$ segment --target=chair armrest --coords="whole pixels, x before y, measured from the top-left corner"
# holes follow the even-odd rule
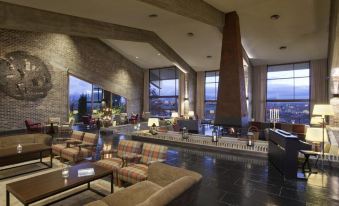
[[[120,158],[123,160],[127,162],[127,163],[132,162],[139,162],[142,156],[140,154],[132,153],[127,153],[129,154],[125,154]]]
[[[36,125],[41,125],[41,123],[35,123],[31,124],[31,126]]]
[[[119,151],[116,149],[112,149],[110,150],[104,150],[100,151],[101,160],[102,159],[104,159],[104,155],[107,154],[112,154],[112,155],[117,153]]]
[[[148,166],[152,164],[158,162],[163,163],[167,160],[163,159],[157,159],[159,160],[154,160],[147,162],[147,164]]]

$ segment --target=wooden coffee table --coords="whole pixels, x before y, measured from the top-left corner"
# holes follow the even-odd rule
[[[23,162],[33,160],[39,158],[39,162],[41,163],[47,166],[47,168],[44,168],[38,169],[41,170],[53,167],[52,166],[52,151],[51,147],[43,144],[31,144],[29,145],[22,145],[22,152],[20,153],[17,152],[17,148],[16,146],[5,148],[1,148],[0,151],[0,166],[4,166]],[[43,155],[44,153],[48,153],[50,157],[50,162],[46,163],[42,161]],[[38,162],[35,162],[31,163],[8,168],[0,170],[1,171],[3,171],[19,167],[22,167],[26,165],[34,164],[38,163]],[[28,171],[30,172],[25,172],[18,174],[11,175],[1,178],[0,179],[0,180],[32,172],[33,171]],[[33,172],[38,171],[38,170],[33,170],[35,171]],[[36,156],[39,155],[39,157]]]
[[[82,185],[87,184],[86,188],[80,191],[73,193],[55,201],[48,203],[49,205],[67,198],[85,191],[90,190],[102,196],[106,196],[98,191],[91,188],[89,183],[107,176],[111,176],[111,193],[115,192],[114,191],[113,184],[113,171],[100,166],[94,163],[90,162],[86,162],[70,167],[69,170],[69,178],[62,178],[62,170],[59,170],[52,172],[40,175],[19,181],[7,184],[6,187],[6,205],[10,206],[10,194],[14,195],[18,200],[22,202],[25,206],[49,197],[74,188]],[[86,168],[94,168],[95,174],[90,176],[78,177],[78,170]]]

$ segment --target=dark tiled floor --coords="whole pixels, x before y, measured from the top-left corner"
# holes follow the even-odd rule
[[[325,173],[312,174],[307,181],[287,180],[283,180],[279,172],[264,159],[254,158],[250,157],[219,152],[213,152],[169,146],[167,163],[168,164],[193,170],[202,174],[203,178],[197,202],[197,206],[230,205],[339,205],[339,171],[335,169],[327,169]],[[106,144],[116,147],[120,139],[129,139],[130,137],[123,135],[115,135],[103,133],[100,139],[100,145]]]

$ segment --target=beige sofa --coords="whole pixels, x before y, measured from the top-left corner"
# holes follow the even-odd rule
[[[148,173],[148,180],[137,183],[131,186],[107,196],[100,200],[88,204],[85,206],[117,206],[115,205],[124,206],[158,206],[171,205],[175,206],[188,205],[192,205],[196,198],[195,198],[198,191],[202,176],[198,173],[181,168],[174,167],[163,163],[154,163],[150,165]]]
[[[44,134],[36,133],[34,134],[23,134],[19,135],[1,136],[0,139],[0,149],[3,148],[16,146],[19,144],[23,145],[32,144],[40,144],[51,145],[52,141],[52,137],[50,135]]]

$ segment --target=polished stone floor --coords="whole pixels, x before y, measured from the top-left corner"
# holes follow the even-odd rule
[[[223,152],[215,152],[169,146],[167,162],[168,164],[193,170],[202,174],[203,178],[197,202],[198,206],[231,205],[328,205],[339,205],[339,173],[338,169],[331,169],[327,168],[325,173],[312,174],[307,181],[287,180],[283,180],[279,172],[269,164],[267,160],[238,155],[230,154]],[[100,148],[104,145],[112,145],[116,147],[120,139],[131,139],[126,135],[114,135],[110,133],[102,133],[100,140]]]

